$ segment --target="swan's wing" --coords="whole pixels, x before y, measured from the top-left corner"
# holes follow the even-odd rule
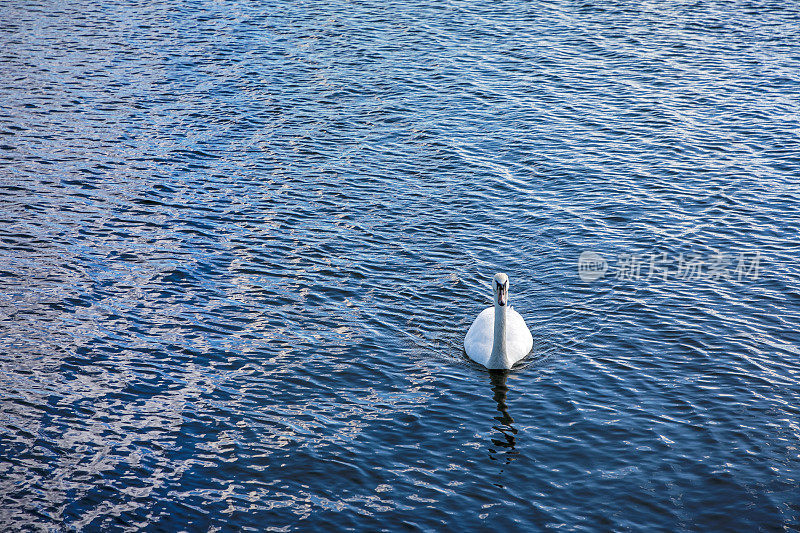
[[[512,364],[526,356],[533,349],[533,341],[532,336],[522,316],[511,307],[507,312],[506,340],[507,352],[512,362]]]
[[[486,365],[490,357],[493,343],[494,327],[494,307],[489,307],[484,310],[478,315],[466,334],[464,342],[464,347],[467,354],[471,359],[481,364]]]

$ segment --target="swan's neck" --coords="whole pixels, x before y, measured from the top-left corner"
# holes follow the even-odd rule
[[[493,345],[491,355],[486,366],[490,369],[507,369],[512,366],[508,358],[506,343],[506,321],[508,305],[502,306],[495,302],[494,308],[495,312],[494,317],[494,326]]]

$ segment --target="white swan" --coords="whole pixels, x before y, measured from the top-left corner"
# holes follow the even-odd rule
[[[532,336],[522,316],[507,305],[508,301],[509,282],[507,274],[499,273],[494,276],[492,284],[494,293],[494,306],[483,310],[477,317],[467,332],[464,342],[464,347],[467,354],[472,360],[485,366],[489,369],[510,369],[515,363],[523,358],[531,351],[533,344]]]

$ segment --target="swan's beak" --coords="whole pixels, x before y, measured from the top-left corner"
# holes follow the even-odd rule
[[[498,302],[500,306],[505,306],[507,303],[508,295],[508,291],[507,287],[503,286],[499,286],[498,289]]]

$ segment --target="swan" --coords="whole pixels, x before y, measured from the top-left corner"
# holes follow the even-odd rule
[[[510,369],[515,363],[523,358],[531,351],[533,344],[532,336],[522,316],[508,305],[509,283],[508,276],[503,273],[497,273],[493,278],[494,305],[483,310],[476,318],[470,327],[464,340],[464,348],[469,358],[483,365],[489,369]]]

